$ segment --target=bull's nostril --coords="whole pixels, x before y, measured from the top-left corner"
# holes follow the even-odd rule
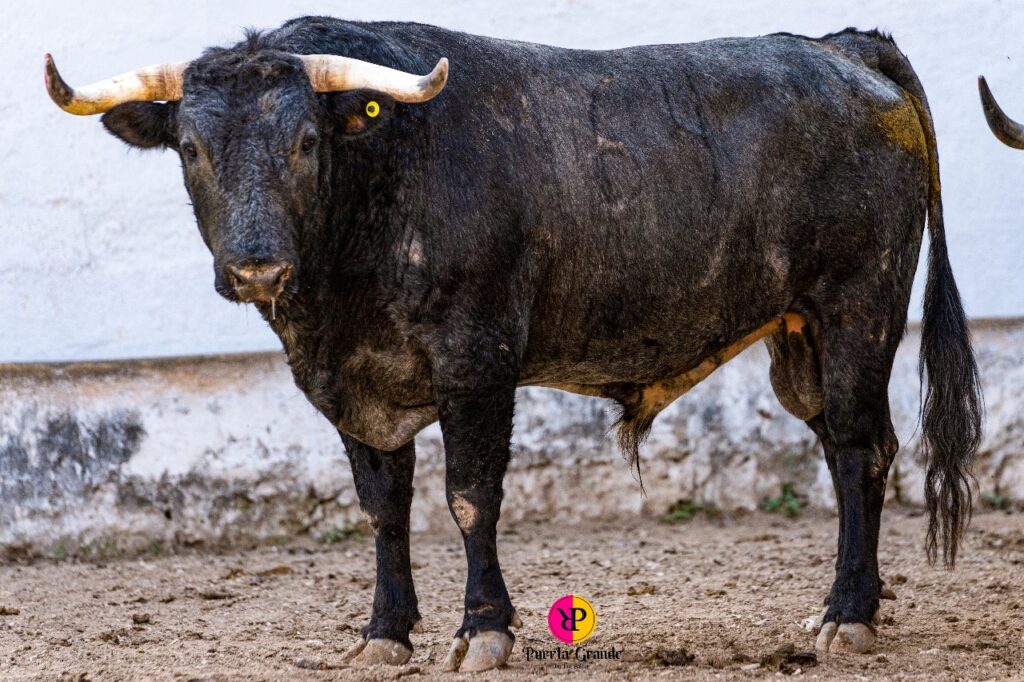
[[[293,276],[294,270],[292,264],[286,261],[264,262],[255,262],[249,261],[238,264],[229,264],[225,266],[225,273],[231,286],[242,300],[271,300],[281,295],[285,285]]]

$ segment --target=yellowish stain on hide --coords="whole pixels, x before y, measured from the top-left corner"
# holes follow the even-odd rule
[[[691,389],[720,367],[757,341],[785,327],[789,330],[797,331],[803,327],[803,317],[793,313],[786,314],[766,324],[734,343],[704,360],[695,367],[673,378],[646,386],[642,390],[640,413],[654,416],[682,395]]]
[[[893,143],[923,162],[928,163],[928,142],[919,113],[921,107],[914,96],[904,91],[902,102],[890,109],[876,111],[876,123],[886,139]]]

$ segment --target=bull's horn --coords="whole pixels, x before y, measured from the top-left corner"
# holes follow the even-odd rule
[[[182,96],[182,81],[187,62],[154,65],[126,73],[77,89],[70,87],[61,77],[50,54],[45,54],[45,80],[47,90],[52,100],[65,111],[78,115],[87,115],[103,113],[122,103],[132,101],[171,101],[180,100]]]
[[[1024,126],[1009,118],[998,105],[990,90],[984,77],[979,75],[978,84],[984,111],[989,127],[998,139],[1009,146],[1018,149],[1024,149]]]
[[[297,55],[304,63],[307,74],[314,91],[320,93],[344,91],[364,88],[384,92],[400,102],[419,103],[427,101],[439,94],[446,84],[448,72],[448,60],[442,57],[428,75],[420,76],[344,56],[319,54],[315,55]]]

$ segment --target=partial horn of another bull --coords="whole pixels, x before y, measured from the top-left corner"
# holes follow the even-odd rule
[[[384,92],[400,102],[409,103],[421,103],[432,99],[445,87],[448,74],[448,60],[442,57],[428,75],[420,76],[352,58],[334,55],[319,54],[315,55],[297,55],[303,62],[313,90],[320,93],[345,91],[365,88]]]
[[[1007,145],[1017,149],[1024,149],[1024,126],[1009,118],[1002,110],[991,93],[984,76],[979,76],[978,85],[986,119],[990,128],[997,138]]]
[[[175,101],[181,99],[183,76],[188,62],[153,65],[129,72],[76,89],[69,86],[61,77],[50,54],[45,54],[45,81],[47,90],[52,100],[66,112],[77,115],[88,115],[104,113],[119,104],[131,101]]]

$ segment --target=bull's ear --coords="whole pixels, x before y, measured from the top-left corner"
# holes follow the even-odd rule
[[[330,104],[332,115],[340,127],[342,134],[348,137],[359,137],[370,133],[390,118],[394,111],[395,105],[394,99],[383,93],[365,90],[335,94],[332,98]]]
[[[131,146],[147,149],[165,147],[176,147],[177,142],[173,132],[173,122],[176,105],[171,103],[137,102],[127,102],[111,109],[103,115],[101,121],[107,131]]]

